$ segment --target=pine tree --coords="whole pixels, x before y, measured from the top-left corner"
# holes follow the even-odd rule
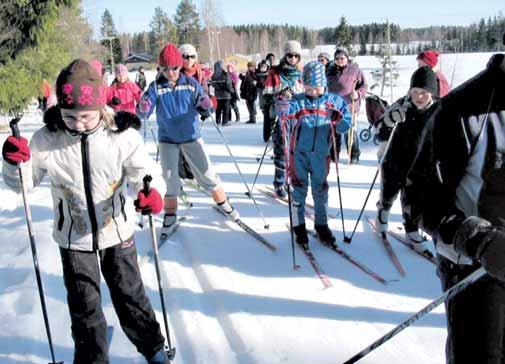
[[[352,42],[352,37],[351,30],[346,19],[343,15],[340,19],[340,23],[339,24],[335,30],[335,44],[338,46],[343,46],[349,49],[350,49]]]
[[[152,57],[156,57],[163,47],[169,42],[177,43],[176,34],[176,30],[167,14],[163,10],[161,7],[156,7],[155,12],[150,24],[151,30],[149,38],[149,43]]]
[[[191,0],[182,0],[177,7],[176,13],[174,17],[174,25],[176,29],[177,33],[178,40],[178,44],[182,44],[189,43],[197,46],[200,29],[199,15],[194,4],[193,4]]]
[[[100,30],[102,38],[101,44],[108,49],[113,49],[109,53],[107,64],[111,67],[110,72],[113,72],[113,68],[114,64],[121,63],[123,58],[122,55],[122,50],[119,38],[112,18],[112,15],[108,9],[105,10],[102,16]],[[111,57],[110,53],[112,53],[112,60]]]
[[[0,7],[0,28],[7,33],[0,33],[0,91],[0,112],[7,112],[22,111],[34,97],[39,96],[42,79],[46,79],[53,83],[58,72],[70,61],[71,53],[69,44],[72,40],[63,25],[58,20],[61,9],[67,6],[75,6],[76,1],[36,1],[24,2],[7,0]],[[13,29],[9,28],[16,24],[21,27]]]

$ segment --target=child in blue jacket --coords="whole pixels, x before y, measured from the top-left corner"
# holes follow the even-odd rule
[[[328,188],[327,177],[329,170],[331,138],[331,132],[334,127],[340,133],[344,133],[349,129],[351,122],[351,115],[345,102],[341,96],[326,91],[327,83],[324,65],[316,61],[312,61],[305,65],[302,76],[305,93],[296,95],[290,100],[280,100],[276,102],[276,110],[285,126],[284,130],[288,133],[289,141],[289,153],[287,167],[290,174],[293,191],[293,229],[296,236],[296,242],[304,248],[308,249],[308,238],[305,223],[305,201],[309,184],[309,176],[315,208],[315,229],[320,240],[328,244],[335,244],[335,239],[328,226],[327,215]]]

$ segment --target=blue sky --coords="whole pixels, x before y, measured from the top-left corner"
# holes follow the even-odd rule
[[[477,21],[481,18],[505,13],[505,0],[483,0],[479,2],[475,0],[392,0],[388,1],[368,0],[343,1],[336,0],[220,0],[220,4],[225,23],[229,25],[237,24],[264,23],[302,25],[314,28],[319,28],[336,25],[343,14],[349,23],[355,25],[374,22],[384,22],[388,17],[391,22],[398,24],[403,28],[410,27],[422,27],[432,25],[468,25]],[[117,29],[122,32],[137,32],[148,29],[155,7],[161,6],[170,16],[174,15],[176,7],[180,0],[83,0],[84,13],[97,30],[101,15],[106,7],[111,11]],[[199,7],[202,0],[192,0]]]

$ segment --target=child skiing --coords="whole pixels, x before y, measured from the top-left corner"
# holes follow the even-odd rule
[[[140,98],[141,94],[140,88],[133,82],[129,78],[127,67],[121,63],[116,66],[115,73],[116,77],[110,86],[108,90],[107,102],[109,106],[111,106],[115,112],[120,111],[127,111],[134,114],[136,105]]]
[[[414,222],[408,209],[404,207],[403,191],[407,183],[407,175],[416,157],[419,142],[428,119],[436,112],[438,105],[435,101],[439,92],[437,77],[430,67],[424,66],[415,71],[411,78],[409,94],[395,103],[387,110],[378,136],[385,139],[383,145],[390,137],[391,129],[395,121],[401,123],[397,126],[381,166],[381,176],[380,199],[377,203],[378,210],[376,221],[377,232],[387,232],[388,226],[389,212],[399,192],[402,191],[402,206],[405,231],[408,238],[413,242],[415,247],[421,251],[427,249],[419,232],[417,224]]]
[[[284,56],[280,61],[279,65],[274,66],[270,69],[265,83],[265,87],[263,93],[266,106],[266,111],[269,117],[265,119],[263,130],[264,141],[268,141],[273,128],[273,134],[272,138],[274,155],[275,174],[273,183],[276,195],[280,197],[285,197],[286,193],[284,185],[284,147],[280,125],[276,120],[274,106],[275,102],[286,97],[290,98],[294,95],[303,93],[303,87],[301,79],[301,46],[299,42],[294,40],[288,40],[284,46]]]
[[[100,269],[108,285],[114,306],[124,332],[150,364],[169,364],[164,348],[164,339],[149,300],[145,293],[137,262],[133,219],[125,214],[125,199],[128,183],[137,193],[136,210],[157,214],[162,210],[163,202],[157,190],[153,187],[146,196],[142,190],[142,179],[146,173],[152,173],[152,163],[136,130],[129,129],[130,124],[139,127],[140,121],[135,116],[121,112],[115,118],[104,110],[106,95],[100,76],[85,60],[75,60],[62,70],[56,82],[58,105],[45,112],[44,119],[46,126],[34,133],[29,146],[25,138],[9,137],[2,147],[4,183],[16,190],[20,189],[18,167],[23,171],[24,185],[30,189],[39,185],[47,174],[50,181],[55,213],[53,238],[59,245],[75,346],[74,364],[108,363],[107,323],[101,306]]]
[[[320,240],[328,244],[335,244],[335,239],[328,226],[327,217],[328,186],[327,177],[329,170],[329,155],[331,143],[331,134],[335,127],[339,133],[344,133],[349,129],[351,121],[351,115],[343,98],[337,95],[326,92],[327,83],[324,65],[317,61],[311,61],[304,67],[302,78],[306,93],[295,95],[290,101],[284,100],[277,100],[276,109],[282,123],[286,123],[285,128],[289,133],[289,163],[287,167],[292,179],[293,195],[293,229],[296,236],[296,242],[304,248],[308,249],[308,238],[305,223],[305,201],[309,184],[309,176],[315,208],[315,229]]]
[[[183,62],[180,52],[173,44],[168,43],[160,53],[159,62],[162,72],[159,78],[151,83],[138,105],[138,113],[143,119],[147,119],[156,107],[156,117],[159,129],[158,134],[162,171],[167,188],[164,201],[165,212],[163,224],[163,230],[168,232],[177,220],[177,199],[181,186],[178,170],[179,153],[183,153],[197,182],[204,188],[210,192],[214,200],[221,209],[233,219],[239,219],[239,214],[230,204],[218,178],[212,168],[212,164],[204,149],[204,144],[200,132],[200,119],[210,117],[211,107],[211,102],[196,79],[186,76],[180,72]]]

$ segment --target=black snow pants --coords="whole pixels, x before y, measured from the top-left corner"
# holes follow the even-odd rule
[[[109,363],[107,336],[107,325],[101,303],[100,280],[100,268],[110,291],[112,301],[123,331],[141,354],[148,358],[164,347],[164,339],[149,300],[145,293],[139,270],[135,244],[133,238],[125,242],[96,252],[77,251],[60,248],[64,280],[67,291],[67,298],[72,324],[72,335],[75,343],[74,364],[102,364]]]
[[[446,345],[446,364],[464,364],[468,363],[491,364],[505,364],[505,284],[487,275],[476,282],[445,303],[448,333]],[[437,273],[441,280],[443,290],[446,290],[463,279],[475,270],[477,266],[456,265],[444,258],[439,256],[439,265]]]

